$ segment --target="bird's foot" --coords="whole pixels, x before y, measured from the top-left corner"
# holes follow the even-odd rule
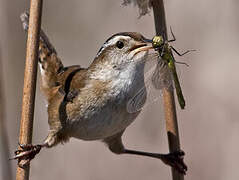
[[[183,157],[185,154],[183,151],[179,150],[180,151],[176,151],[165,155],[162,159],[163,162],[168,165],[174,168],[179,172],[183,174],[186,174],[187,168],[187,167],[183,160]]]
[[[17,159],[18,161],[18,166],[23,168],[28,164],[29,164],[31,160],[35,157],[35,155],[39,153],[42,147],[42,145],[23,144],[19,144],[19,149],[15,151],[15,156],[11,158],[10,159],[10,160]]]

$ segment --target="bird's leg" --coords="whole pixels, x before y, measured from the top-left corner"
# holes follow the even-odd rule
[[[25,165],[29,164],[32,159],[40,152],[41,148],[46,147],[47,145],[47,143],[42,143],[44,144],[31,145],[33,144],[19,144],[19,149],[15,151],[15,156],[9,159],[12,160],[17,159],[18,161],[18,165],[23,168]]]
[[[108,146],[110,150],[114,153],[119,154],[128,154],[145,156],[159,159],[163,161],[166,164],[174,168],[179,172],[183,174],[186,174],[187,168],[183,160],[183,156],[185,155],[183,151],[176,151],[172,153],[164,154],[155,153],[145,152],[141,151],[131,150],[124,148],[121,137],[124,131],[121,132],[113,136],[107,138],[103,140]]]
[[[139,151],[131,150],[127,149],[123,149],[125,150],[121,153],[127,154],[131,154],[136,155],[146,156],[159,159],[163,161],[166,164],[174,168],[178,171],[183,174],[186,174],[187,168],[183,160],[183,156],[186,154],[184,152],[180,150],[181,151],[176,151],[171,153],[165,154],[154,153]]]

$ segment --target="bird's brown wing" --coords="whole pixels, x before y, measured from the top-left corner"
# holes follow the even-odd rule
[[[86,70],[81,68],[78,66],[72,66],[64,69],[64,71],[60,72],[57,76],[57,80],[59,84],[59,85],[50,89],[50,94],[48,102],[48,121],[50,128],[50,132],[46,140],[46,141],[50,147],[51,146],[55,145],[60,142],[64,142],[68,140],[69,138],[68,134],[65,130],[66,124],[66,122],[68,118],[67,105],[72,103],[75,97],[79,95],[78,90],[83,84],[85,78],[85,74]]]

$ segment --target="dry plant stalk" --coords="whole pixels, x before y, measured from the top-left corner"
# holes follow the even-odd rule
[[[169,148],[170,152],[174,152],[175,151],[180,150],[180,145],[178,129],[177,117],[175,103],[174,97],[174,93],[171,88],[164,88],[163,91],[164,107],[165,115],[166,127],[168,138]],[[124,5],[130,4],[132,3],[139,8],[140,17],[150,12],[150,8],[153,8],[155,23],[156,34],[159,35],[163,36],[167,41],[168,38],[167,33],[166,20],[165,13],[164,4],[163,0],[124,0]],[[184,178],[183,174],[178,173],[177,171],[172,168],[172,172],[173,180],[183,180]]]
[[[42,0],[31,0],[30,7],[30,11],[29,28],[27,42],[26,58],[24,78],[23,96],[22,103],[22,111],[20,128],[19,141],[20,144],[31,144],[32,138],[33,121],[34,113],[35,91],[36,87],[37,69],[38,58],[39,36],[41,22],[42,4]],[[29,180],[29,175],[30,165],[26,165],[24,168],[18,167],[17,168],[16,176],[16,180]]]
[[[175,103],[174,96],[174,92],[169,89],[165,88],[163,89],[164,109],[165,113],[166,127],[168,138],[169,148],[170,152],[174,152],[175,151],[180,150],[180,145],[178,129],[177,117]],[[167,33],[166,20],[165,13],[164,4],[163,0],[152,0],[152,5],[154,14],[156,33],[157,35],[161,35],[165,38],[168,39]],[[172,168],[172,174],[173,180],[182,180],[184,179],[184,175]]]

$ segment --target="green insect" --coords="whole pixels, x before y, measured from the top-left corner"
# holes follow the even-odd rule
[[[152,40],[153,47],[158,51],[160,56],[167,64],[173,76],[174,83],[178,100],[181,109],[184,109],[185,105],[185,101],[180,84],[177,73],[175,63],[176,62],[173,55],[172,51],[174,51],[177,55],[182,56],[191,51],[195,51],[193,50],[189,50],[181,54],[173,47],[168,43],[171,42],[176,41],[176,39],[171,29],[172,28],[170,28],[173,39],[168,41],[163,38],[163,36],[154,36]],[[184,62],[183,64],[185,64]]]

